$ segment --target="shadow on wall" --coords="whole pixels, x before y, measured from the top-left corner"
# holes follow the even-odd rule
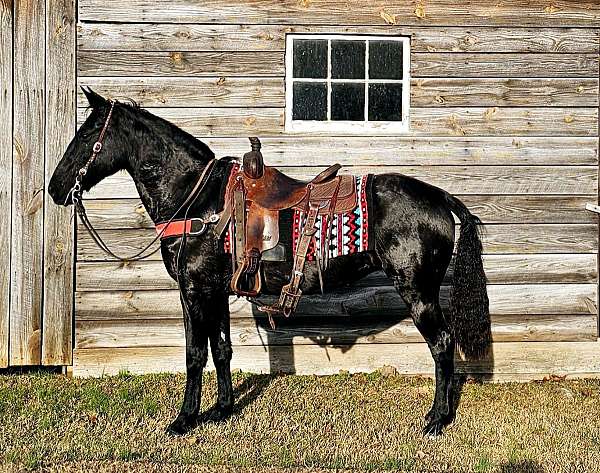
[[[254,319],[264,347],[269,357],[270,373],[275,374],[283,373],[290,374],[296,373],[294,342],[312,343],[321,347],[327,354],[336,349],[344,353],[358,343],[364,343],[365,338],[372,337],[371,344],[377,336],[384,343],[394,343],[394,339],[414,343],[423,343],[424,340],[414,325],[402,300],[383,273],[375,273],[344,289],[335,290],[327,293],[323,296],[306,296],[301,299],[298,313],[289,318],[276,318],[277,327],[273,330],[264,314],[253,308]],[[458,407],[462,387],[468,378],[483,381],[490,380],[494,371],[493,346],[489,346],[487,358],[476,361],[462,361],[457,354],[456,394],[454,398]],[[442,289],[441,304],[446,314],[448,310],[448,285],[451,284],[452,268],[450,268],[448,277]],[[260,299],[267,304],[273,302],[276,297],[265,297]],[[407,322],[390,333],[390,329],[403,321]],[[403,364],[403,359],[398,359],[399,364]],[[268,379],[261,389],[268,385]],[[381,366],[386,365],[382,359]]]

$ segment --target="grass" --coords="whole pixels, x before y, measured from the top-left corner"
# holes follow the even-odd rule
[[[288,468],[327,469],[476,472],[577,472],[598,471],[600,460],[600,380],[557,381],[523,384],[465,384],[457,419],[441,439],[432,440],[421,437],[422,418],[432,402],[433,382],[418,378],[388,377],[379,374],[333,376],[329,377],[234,375],[238,404],[233,418],[225,423],[200,426],[186,437],[175,439],[165,436],[164,429],[177,413],[184,386],[183,375],[116,376],[99,379],[70,379],[61,375],[31,374],[27,375],[0,375],[0,469],[11,470],[46,468],[57,472],[65,469],[158,471],[166,467],[184,470],[200,464],[199,471],[224,471],[219,465],[228,465],[231,471],[282,471]],[[216,384],[214,376],[205,376],[203,409],[209,408],[215,398]]]

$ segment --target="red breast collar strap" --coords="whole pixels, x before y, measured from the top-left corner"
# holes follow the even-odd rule
[[[156,233],[161,236],[161,239],[172,237],[178,237],[183,235],[184,233],[188,235],[198,235],[203,234],[206,230],[206,223],[201,219],[193,218],[189,218],[186,220],[174,220],[168,224],[166,223],[156,224]]]

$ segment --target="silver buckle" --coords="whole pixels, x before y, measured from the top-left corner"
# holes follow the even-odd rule
[[[201,235],[205,233],[207,229],[207,225],[203,219],[199,218],[192,218],[188,219],[191,223],[190,224],[190,231],[186,234],[197,236]],[[199,229],[197,230],[193,230],[195,222],[199,222],[201,224]]]

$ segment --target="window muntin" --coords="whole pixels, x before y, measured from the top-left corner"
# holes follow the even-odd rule
[[[409,41],[408,37],[359,35],[311,35],[289,34],[286,43],[286,131],[294,132],[319,131],[402,133],[408,131],[410,67]]]

